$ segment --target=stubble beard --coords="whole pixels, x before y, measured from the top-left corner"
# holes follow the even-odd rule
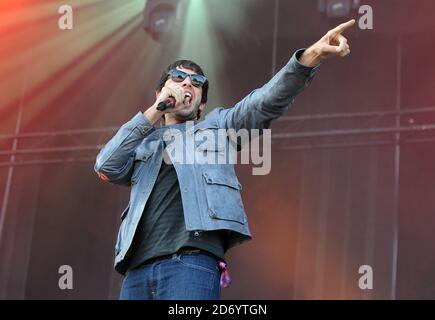
[[[187,111],[187,109],[180,110],[174,114],[175,119],[178,121],[187,122],[185,121],[197,120],[197,115],[199,107],[199,104],[194,107],[190,109],[190,107]]]

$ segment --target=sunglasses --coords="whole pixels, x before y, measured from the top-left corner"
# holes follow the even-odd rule
[[[182,82],[188,77],[190,77],[191,82],[193,86],[200,88],[201,87],[208,81],[206,77],[198,74],[189,74],[177,69],[173,69],[168,72],[168,74],[173,82]]]

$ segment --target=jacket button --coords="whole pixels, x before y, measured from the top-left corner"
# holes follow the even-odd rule
[[[197,231],[195,231],[194,234],[195,237],[198,237],[199,236],[199,232]]]

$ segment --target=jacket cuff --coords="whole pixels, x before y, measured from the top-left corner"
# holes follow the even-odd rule
[[[289,62],[289,66],[290,64],[294,70],[295,71],[299,74],[306,76],[308,78],[313,78],[315,74],[318,70],[320,68],[321,64],[319,64],[313,67],[309,67],[304,65],[300,63],[299,59],[306,49],[304,48],[296,51],[291,58]]]

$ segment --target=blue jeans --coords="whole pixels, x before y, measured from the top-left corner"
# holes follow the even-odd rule
[[[128,272],[124,278],[120,294],[120,300],[220,300],[220,271],[218,267],[218,259],[203,253],[176,253],[169,257],[145,264],[135,269]]]

